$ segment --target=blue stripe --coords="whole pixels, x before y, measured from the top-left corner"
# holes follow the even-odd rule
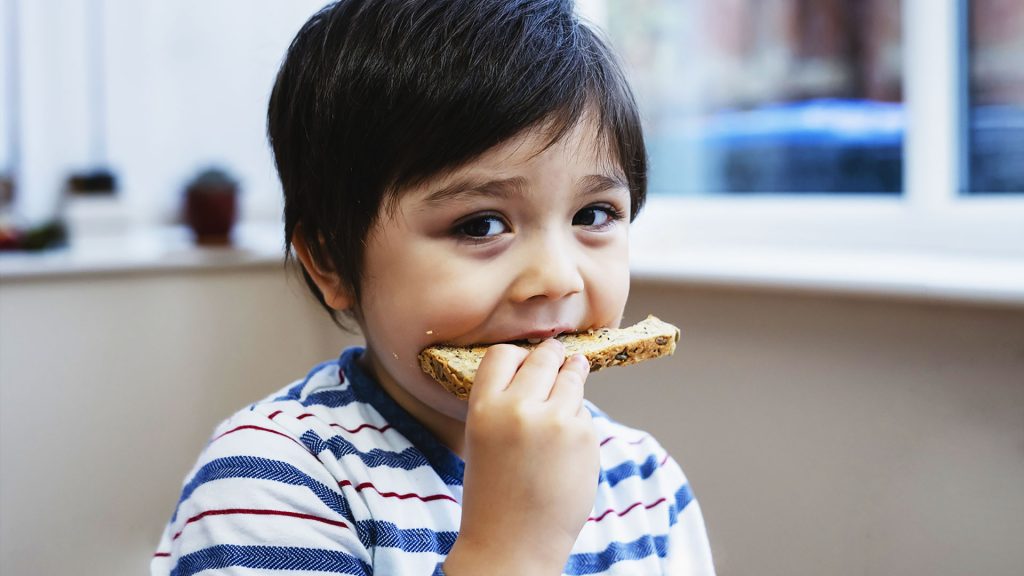
[[[356,522],[357,531],[363,544],[368,549],[372,547],[396,548],[404,552],[415,553],[435,553],[443,556],[448,554],[453,546],[458,535],[457,531],[436,532],[427,528],[400,529],[394,523],[372,520]]]
[[[606,482],[612,488],[622,481],[633,476],[638,476],[642,479],[647,479],[659,469],[659,461],[654,455],[650,455],[641,464],[631,461],[624,462],[610,469],[606,470],[602,469],[599,478],[599,482]]]
[[[353,518],[348,504],[343,495],[332,490],[327,486],[300,471],[292,465],[280,461],[247,456],[234,456],[216,459],[204,465],[184,487],[171,522],[175,522],[180,507],[198,487],[205,483],[227,478],[245,478],[269,480],[296,486],[305,486],[322,502],[332,510],[351,522]]]
[[[181,557],[177,565],[171,572],[171,576],[188,576],[207,570],[221,569],[235,566],[248,568],[274,570],[301,570],[356,575],[372,575],[372,569],[368,564],[352,555],[340,551],[310,548],[226,545],[216,545]]]
[[[354,526],[358,538],[367,549],[374,546],[396,548],[408,552],[432,552],[446,556],[458,535],[456,531],[438,532],[425,528],[400,529],[393,523],[373,520],[355,521],[344,495],[332,491],[328,487],[288,464],[277,461],[251,457],[228,457],[212,461],[201,468],[183,490],[179,505],[190,497],[193,492],[204,483],[227,478],[250,478],[271,480],[290,485],[305,486],[323,503]],[[177,511],[171,521],[175,522]]]
[[[307,430],[300,439],[305,446],[314,454],[319,454],[327,449],[338,461],[344,456],[356,456],[367,466],[373,468],[384,466],[409,471],[429,464],[422,452],[411,446],[400,452],[388,451],[375,448],[367,452],[358,451],[353,444],[341,436],[337,435],[331,437],[325,441],[318,434],[311,430]]]
[[[646,535],[630,543],[612,542],[603,552],[574,554],[570,557],[564,572],[569,575],[579,575],[599,573],[608,570],[613,563],[629,560],[639,560],[655,554],[660,558],[664,558],[667,554],[668,548],[668,535],[656,536]],[[670,502],[667,510],[669,527],[674,526],[678,521],[678,516],[694,498],[692,490],[688,484],[684,484],[676,492],[674,496],[674,502]]]
[[[669,507],[669,525],[672,526],[676,524],[678,520],[678,515],[694,500],[694,495],[689,484],[684,484],[675,494],[675,502]]]
[[[583,553],[571,555],[565,567],[565,574],[573,576],[600,573],[606,571],[615,563],[628,560],[637,560],[656,555],[660,558],[666,557],[668,552],[668,536],[655,536],[645,535],[629,543],[613,542],[603,551],[595,553]]]
[[[351,385],[347,385],[343,387],[324,390],[312,393],[304,400],[300,403],[305,407],[316,406],[322,406],[330,408],[339,408],[357,402],[357,399]]]
[[[311,369],[303,379],[293,386],[284,394],[273,399],[275,401],[297,400],[301,397],[301,393],[303,389],[315,375],[324,369],[333,366],[336,368],[336,373],[340,368],[339,361],[337,359],[319,363]]]

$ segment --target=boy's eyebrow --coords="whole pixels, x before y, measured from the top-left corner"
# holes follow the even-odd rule
[[[423,201],[429,205],[437,205],[452,201],[478,197],[507,199],[522,192],[527,186],[527,179],[520,177],[494,180],[481,182],[470,179],[457,181],[430,193]],[[621,189],[628,192],[628,184],[620,175],[592,174],[579,179],[577,186],[581,196],[588,196],[602,193],[610,190]]]
[[[520,176],[511,178],[480,182],[472,180],[459,180],[429,194],[424,200],[426,204],[437,205],[457,199],[477,197],[500,198],[508,198],[523,190],[526,186],[526,180]]]
[[[616,173],[610,174],[595,174],[586,176],[580,179],[578,186],[582,196],[587,196],[597,194],[616,189],[622,189],[627,192],[629,191],[629,186],[625,179]]]

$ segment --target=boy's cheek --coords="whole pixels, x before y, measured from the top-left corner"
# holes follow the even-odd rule
[[[405,354],[413,354],[431,345],[454,340],[474,331],[488,316],[493,303],[486,298],[481,290],[460,285],[422,280],[408,282],[403,294],[395,294],[388,303],[383,299],[369,302],[366,331],[392,348],[401,348]]]
[[[621,322],[630,289],[631,282],[628,258],[628,252],[620,252],[611,254],[599,261],[593,262],[587,273],[586,283],[591,306],[603,327],[618,328]]]

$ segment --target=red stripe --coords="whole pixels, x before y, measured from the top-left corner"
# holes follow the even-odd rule
[[[253,509],[220,509],[218,510],[208,510],[189,518],[178,532],[172,537],[172,541],[177,539],[188,525],[208,516],[231,515],[263,515],[284,516],[320,522],[334,526],[345,528],[349,528],[347,523],[312,515],[289,511],[277,510]]]
[[[330,426],[341,429],[353,434],[357,433],[364,429],[370,429],[382,433],[392,428],[391,424],[387,424],[381,427],[376,426],[368,423],[363,424],[354,429],[350,429],[335,423],[331,423]],[[316,416],[311,413],[304,413],[296,417],[297,420],[302,420],[309,417]],[[272,418],[280,413],[282,411],[278,411],[269,416]]]
[[[282,410],[277,410],[269,415],[268,418],[272,420],[277,416],[282,413]]]
[[[378,427],[367,423],[361,425],[354,429],[346,428],[338,424],[332,423],[331,426],[339,428],[353,434],[359,432],[364,429],[371,429],[382,433],[392,428],[391,424],[387,424],[381,427]]]
[[[620,518],[639,506],[643,505],[645,509],[650,509],[662,503],[667,501],[667,499],[663,497],[649,504],[645,505],[639,502],[633,504],[620,512],[616,512],[612,509],[607,510],[597,517],[592,517],[588,518],[587,522],[599,522],[605,518],[609,514],[614,512]]]
[[[229,434],[243,430],[250,429],[272,433],[281,436],[290,440],[303,448],[303,449],[308,451],[308,448],[300,442],[288,435],[275,430],[253,425],[242,425],[225,432],[212,439],[211,443]]]
[[[647,440],[650,436],[643,436],[636,440],[628,441],[624,441],[633,445],[637,445],[642,443]],[[618,437],[614,436],[610,436],[601,442],[599,446],[603,446],[613,440],[618,439]]]
[[[153,557],[169,557],[171,553],[167,552],[158,552],[153,555]]]
[[[457,500],[448,495],[442,494],[423,496],[412,493],[400,494],[393,492],[382,492],[371,483],[367,482],[361,483],[357,485],[353,485],[352,481],[344,480],[338,483],[340,487],[354,487],[357,492],[360,492],[367,488],[374,490],[381,496],[387,498],[396,498],[402,500],[413,498],[426,502],[441,500],[446,500],[457,503]]]

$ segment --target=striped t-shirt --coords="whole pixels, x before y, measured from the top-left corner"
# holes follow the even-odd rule
[[[291,573],[417,575],[441,574],[440,566],[459,533],[464,462],[395,403],[356,362],[363,350],[350,347],[338,360],[318,365],[304,379],[234,415],[218,427],[185,482],[178,505],[165,530],[151,566],[153,575],[187,576],[208,570],[234,574],[272,574]],[[564,574],[705,575],[714,573],[702,514],[681,469],[651,436],[616,423],[589,404],[601,440],[599,485],[594,507],[564,568]]]

